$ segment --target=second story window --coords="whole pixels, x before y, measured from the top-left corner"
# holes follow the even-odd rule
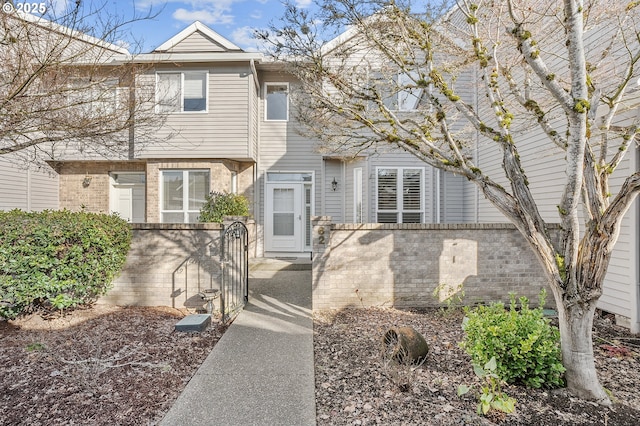
[[[156,89],[157,111],[161,113],[188,112],[207,112],[207,71],[187,71],[185,72],[161,72],[157,73],[156,82]]]
[[[426,108],[430,109],[429,95],[431,94],[431,86],[427,86],[427,91],[417,83],[419,77],[417,72],[412,72],[408,73],[399,73],[393,76],[392,80],[388,81],[381,76],[377,76],[377,83],[382,89],[382,101],[389,110],[396,111],[408,112],[420,110]]]
[[[289,88],[287,83],[266,83],[265,88],[266,120],[280,121],[284,121],[288,120],[288,90]]]

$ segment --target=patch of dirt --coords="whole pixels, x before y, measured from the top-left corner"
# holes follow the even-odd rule
[[[96,306],[90,309],[74,311],[63,317],[52,320],[44,320],[35,314],[15,321],[0,321],[0,425],[145,425],[159,423],[197,369],[223,334],[225,327],[216,322],[202,333],[175,332],[173,327],[186,313],[172,308],[154,308]]]
[[[490,424],[551,426],[570,425],[601,425],[630,426],[640,424],[640,336],[630,335],[626,329],[613,325],[610,318],[597,317],[594,322],[594,347],[599,376],[603,386],[610,391],[615,402],[611,409],[569,396],[565,390],[539,390],[516,386],[506,386],[502,389],[517,400],[515,413],[507,415],[493,412],[487,417],[476,414],[477,400],[473,390],[462,397],[457,396],[458,385],[466,385],[478,389],[480,382],[473,372],[470,358],[457,344],[463,339],[462,312],[433,310],[409,312],[390,309],[352,309],[317,313],[314,318],[314,341],[316,381],[317,425],[486,425]],[[425,337],[430,346],[430,351],[423,365],[416,368],[394,366],[384,361],[382,338],[389,327],[412,326]]]

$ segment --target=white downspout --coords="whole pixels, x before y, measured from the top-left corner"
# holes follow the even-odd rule
[[[441,173],[440,169],[434,169],[435,173],[436,194],[435,219],[435,223],[441,223],[441,216],[440,212],[441,206]]]
[[[256,158],[254,167],[253,186],[254,187],[253,196],[255,227],[256,238],[255,257],[264,257],[264,210],[262,213],[262,220],[260,220],[260,191],[263,191],[267,187],[258,185],[261,170],[260,168],[261,146],[260,127],[261,129],[260,118],[260,85],[257,70],[255,65],[255,61],[251,58],[250,66],[253,77],[256,90],[257,102],[257,112],[256,141]],[[254,117],[253,116],[250,110],[250,117]],[[266,194],[264,194],[265,200],[266,203]]]
[[[630,277],[635,281],[635,294],[632,300],[632,309],[630,321],[630,331],[633,333],[640,333],[640,268],[639,264],[640,260],[640,202],[636,197],[635,204],[635,218],[632,228],[633,235],[635,235],[634,254],[635,262],[631,262],[633,270]],[[635,169],[640,171],[640,150],[636,147]],[[639,116],[640,114],[640,107],[639,109]]]

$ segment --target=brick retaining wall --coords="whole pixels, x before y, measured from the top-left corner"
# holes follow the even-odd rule
[[[463,303],[468,304],[501,300],[508,302],[510,292],[528,297],[536,306],[540,289],[547,288],[547,305],[553,305],[553,297],[547,286],[539,261],[516,228],[509,224],[331,224],[331,217],[315,217],[313,221],[314,234],[313,247],[313,309],[373,306],[393,306],[401,308],[438,306],[449,296],[460,296],[460,284],[464,292]],[[438,287],[440,292],[433,295]]]
[[[132,224],[133,239],[124,269],[113,284],[113,288],[104,296],[99,299],[99,303],[127,306],[169,306],[177,308],[201,308],[204,304],[198,295],[199,291],[208,288],[219,288],[220,268],[219,264],[221,225],[210,223],[204,224]],[[246,223],[249,233],[249,257],[255,252],[255,222],[250,221]]]

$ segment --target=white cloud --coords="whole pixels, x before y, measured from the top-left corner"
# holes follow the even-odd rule
[[[312,0],[296,0],[296,5],[300,8],[305,8],[309,7],[312,3]]]
[[[209,10],[203,9],[190,11],[183,8],[178,8],[172,15],[173,18],[184,23],[191,23],[196,20],[198,20],[208,25],[219,24],[228,24],[233,23],[233,15],[225,13],[227,11],[218,9]]]
[[[52,12],[57,16],[59,16],[68,9],[69,5],[69,0],[51,0],[51,2],[47,5],[52,9],[51,12]]]
[[[258,51],[258,41],[254,38],[254,34],[255,28],[247,26],[236,29],[232,32],[231,37],[231,41],[245,50],[250,51]]]
[[[263,15],[262,16],[262,11],[258,10],[254,10],[250,15],[250,19],[251,18],[255,20],[259,20],[262,19]]]

